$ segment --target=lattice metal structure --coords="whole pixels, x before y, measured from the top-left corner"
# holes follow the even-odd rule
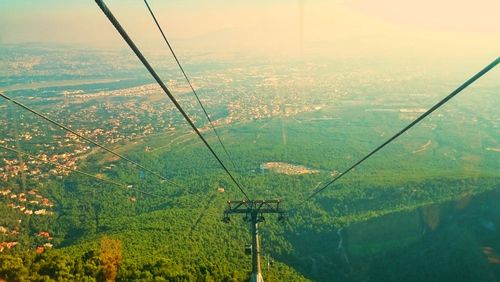
[[[286,220],[286,213],[280,206],[281,200],[277,199],[275,200],[256,200],[244,201],[246,200],[238,201],[228,201],[228,207],[224,212],[223,222],[230,223],[230,216],[234,214],[241,214],[245,215],[245,219],[250,223],[250,227],[252,240],[251,250],[252,258],[252,273],[250,281],[253,282],[263,282],[263,279],[261,271],[260,248],[260,242],[258,228],[258,223],[265,221],[264,214],[278,214],[278,221],[282,221]]]

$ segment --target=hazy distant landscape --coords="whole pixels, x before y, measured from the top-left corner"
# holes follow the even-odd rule
[[[441,109],[312,201],[299,205],[313,190],[344,170],[454,89],[480,68],[457,64],[446,66],[402,61],[389,64],[364,60],[278,59],[232,59],[227,61],[206,54],[187,58],[185,68],[237,167],[229,166],[252,198],[280,198],[289,212],[289,221],[279,224],[271,215],[261,226],[265,281],[349,281],[423,279],[428,278],[420,269],[437,280],[455,279],[459,268],[471,279],[492,280],[500,278],[498,231],[500,219],[496,202],[500,186],[499,97],[500,81],[497,69]],[[36,160],[0,149],[0,233],[1,249],[0,278],[15,281],[30,275],[32,281],[46,277],[83,281],[83,277],[103,277],[99,262],[99,241],[103,234],[120,241],[123,247],[123,258],[117,280],[180,281],[241,281],[249,278],[250,257],[244,254],[243,247],[250,239],[246,222],[240,221],[225,224],[220,220],[227,200],[241,199],[241,195],[168,99],[129,52],[73,49],[59,46],[29,45],[1,45],[0,92],[70,127],[77,132],[161,173],[178,187],[130,165],[5,100],[0,101],[0,145],[24,151],[40,158]],[[218,153],[230,164],[188,87],[174,65],[151,53],[151,58],[169,88]],[[157,195],[152,197],[95,180],[71,171],[78,170]],[[459,258],[452,247],[444,249],[454,235],[460,247],[460,265],[442,266],[438,262]],[[395,267],[391,261],[402,251],[416,257]],[[434,252],[441,253],[433,265],[424,260]],[[52,165],[40,160],[49,160],[60,165]]]

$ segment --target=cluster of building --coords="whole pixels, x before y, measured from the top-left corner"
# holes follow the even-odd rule
[[[316,174],[320,172],[321,171],[309,168],[308,168],[304,166],[291,164],[282,162],[267,162],[260,165],[261,170],[270,170],[276,173],[290,175]]]
[[[50,200],[39,194],[37,190],[31,190],[25,193],[23,192],[17,194],[13,192],[8,187],[4,190],[0,190],[0,196],[3,196],[7,203],[7,207],[17,210],[21,213],[29,216],[34,215],[53,215],[53,211],[50,210],[54,205]]]
[[[0,242],[0,252],[2,252],[6,249],[11,249],[20,243],[17,243],[19,242],[13,241],[11,242]]]
[[[11,249],[20,244],[15,240],[21,232],[21,224],[24,218],[31,216],[52,216],[54,213],[51,209],[55,206],[50,200],[43,196],[35,189],[30,190],[26,192],[16,193],[12,191],[9,187],[0,190],[0,202],[6,203],[6,206],[14,211],[19,212],[15,225],[10,228],[6,226],[0,226],[0,253],[7,249]],[[42,251],[53,246],[51,242],[54,239],[48,231],[39,231],[33,235],[37,238],[37,252]]]
[[[46,231],[41,231],[37,233],[36,232],[35,236],[40,238],[41,239],[39,244],[38,244],[36,248],[36,252],[39,254],[43,253],[45,250],[50,249],[54,246],[53,245],[50,241],[54,240],[50,233]]]
[[[23,175],[32,177],[33,180],[38,181],[53,175],[60,177],[68,175],[71,170],[77,169],[77,164],[78,156],[90,150],[90,146],[82,146],[81,148],[71,152],[66,152],[58,154],[56,153],[49,155],[44,153],[36,155],[37,159],[32,159],[24,156],[22,163],[17,155],[13,158],[3,158],[3,166],[0,166],[0,178],[3,182],[7,182],[10,179],[18,177]],[[51,169],[47,170],[42,170],[47,164],[51,164]]]
[[[10,230],[3,226],[0,226],[0,253],[4,251],[4,250],[8,250],[13,248],[18,245],[19,245],[19,241],[13,241],[12,239],[16,237],[19,233],[19,232],[15,230],[9,231]],[[6,238],[10,238],[10,240],[8,239]]]
[[[44,251],[53,247],[53,243],[49,242],[53,240],[53,238],[49,232],[45,231],[41,231],[33,235],[39,238],[39,243],[36,244],[36,252],[39,254],[44,252]],[[21,244],[17,241],[9,240],[0,241],[0,253],[5,250],[9,250]],[[5,237],[15,238],[19,233],[19,232],[15,230],[9,231],[9,229],[3,226],[0,226],[0,238]]]

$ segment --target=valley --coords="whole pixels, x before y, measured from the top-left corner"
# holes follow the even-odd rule
[[[222,64],[207,59],[187,64],[198,91],[230,156],[225,154],[194,98],[180,78],[168,78],[167,84],[207,139],[253,199],[281,199],[289,214],[289,221],[280,224],[271,215],[261,225],[265,281],[333,281],[365,281],[371,278],[398,282],[408,274],[423,278],[421,268],[441,280],[460,277],[452,271],[472,260],[480,266],[462,269],[472,278],[499,277],[498,260],[498,214],[494,204],[500,187],[498,144],[498,70],[461,95],[311,201],[303,202],[319,185],[332,179],[412,120],[465,78],[461,71],[446,77],[435,77],[417,68],[402,73],[379,66],[360,63],[353,67],[339,66],[338,62],[313,61],[307,65],[308,73],[295,66],[302,63],[280,61],[257,64],[243,61]],[[94,66],[80,69],[78,73],[55,71],[43,64],[44,53],[36,49],[24,52],[39,64],[30,80],[15,72],[0,75],[0,86],[4,94],[43,113],[91,139],[162,175],[167,181],[118,158],[4,100],[0,101],[0,145],[33,154],[38,160],[0,149],[0,240],[2,244],[0,274],[16,280],[29,276],[32,281],[49,277],[62,280],[102,279],[101,240],[120,241],[122,258],[117,278],[121,281],[245,281],[250,273],[250,257],[243,252],[250,239],[247,223],[239,219],[227,224],[221,221],[227,200],[242,200],[242,195],[160,90],[129,57],[127,67],[110,65],[98,52],[87,58]],[[75,169],[120,184],[126,189],[73,172]],[[440,262],[459,256],[463,259],[445,268]],[[171,65],[161,65],[165,75],[175,72]],[[62,68],[72,70],[79,66],[69,66],[61,59]],[[149,196],[127,187],[155,194]],[[8,49],[14,61],[17,51]]]

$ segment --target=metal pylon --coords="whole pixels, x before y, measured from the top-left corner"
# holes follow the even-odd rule
[[[264,221],[264,214],[278,214],[278,220],[282,221],[286,219],[285,213],[280,206],[281,200],[252,200],[248,201],[242,200],[244,201],[228,201],[228,207],[224,212],[223,222],[230,223],[230,215],[235,214],[244,214],[246,219],[249,221],[252,240],[252,272],[250,282],[264,282],[261,270],[260,256],[261,252],[260,247],[260,241],[258,227],[258,223]]]

